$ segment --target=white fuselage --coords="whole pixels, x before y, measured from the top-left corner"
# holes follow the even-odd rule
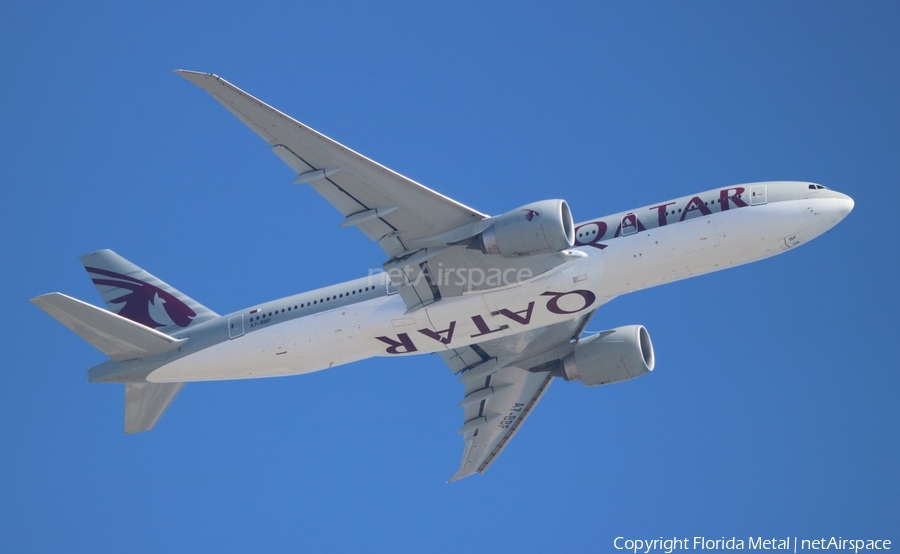
[[[576,244],[564,262],[549,271],[519,284],[447,298],[409,312],[399,295],[383,293],[368,299],[359,287],[361,300],[304,316],[296,296],[263,306],[264,313],[288,309],[295,317],[257,327],[259,311],[250,309],[223,317],[233,323],[230,338],[224,325],[222,341],[159,366],[146,377],[149,382],[171,382],[249,378],[298,374],[324,369],[375,356],[426,353],[461,347],[581,317],[618,295],[772,256],[807,241],[830,229],[852,209],[852,200],[836,192],[807,189],[805,183],[768,183],[758,204],[750,205],[749,185],[741,185],[741,198],[737,198],[738,187],[709,191],[665,203],[578,224]],[[356,282],[348,282],[345,288],[356,296]]]

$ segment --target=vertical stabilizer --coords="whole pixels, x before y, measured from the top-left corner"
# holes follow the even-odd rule
[[[193,324],[210,319],[219,315],[110,250],[106,249],[84,255],[81,260],[109,310],[121,316],[166,334],[175,333]]]
[[[180,391],[184,383],[126,383],[125,388],[125,418],[124,427],[125,433],[137,433],[147,431],[153,428],[156,423]]]

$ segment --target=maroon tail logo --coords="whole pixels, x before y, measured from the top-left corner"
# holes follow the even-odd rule
[[[111,278],[110,279],[92,278],[93,284],[120,288],[130,291],[108,302],[112,304],[124,304],[117,314],[153,329],[167,326],[171,323],[158,321],[151,316],[151,306],[158,319],[164,319],[163,312],[176,325],[186,328],[197,314],[183,302],[171,294],[153,285],[125,275],[97,268],[86,267],[87,272]]]
[[[536,210],[530,209],[525,209],[526,213],[525,217],[528,222],[532,221],[534,217],[541,215]]]

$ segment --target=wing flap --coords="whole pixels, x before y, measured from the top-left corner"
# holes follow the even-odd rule
[[[490,410],[485,416],[477,416],[463,427],[465,442],[463,456],[459,469],[450,480],[452,482],[477,473],[483,473],[493,462],[520,428],[522,423],[543,395],[552,380],[550,372],[531,372],[515,367],[506,367],[489,377],[489,388],[493,387],[496,392],[476,405],[467,406],[467,413],[470,409],[482,412]]]
[[[50,293],[30,299],[33,303],[91,344],[116,361],[156,356],[176,349],[188,339],[175,339],[175,338],[108,311],[60,293]]]
[[[552,381],[552,375],[548,372],[530,374],[535,376],[531,384],[540,383],[530,399],[518,414],[517,418],[512,424],[507,432],[500,436],[499,440],[478,468],[477,471],[483,474],[499,455],[519,429],[534,407],[544,394]],[[518,399],[524,399],[527,395],[520,395]],[[530,391],[530,387],[526,386],[522,388]],[[543,376],[542,380],[538,380],[539,376]]]

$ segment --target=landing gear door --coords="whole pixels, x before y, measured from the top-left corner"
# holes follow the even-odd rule
[[[755,185],[751,186],[750,191],[750,201],[751,205],[762,205],[767,203],[766,185]]]
[[[244,335],[243,314],[229,318],[229,324],[228,329],[229,335],[229,339],[233,339]]]

